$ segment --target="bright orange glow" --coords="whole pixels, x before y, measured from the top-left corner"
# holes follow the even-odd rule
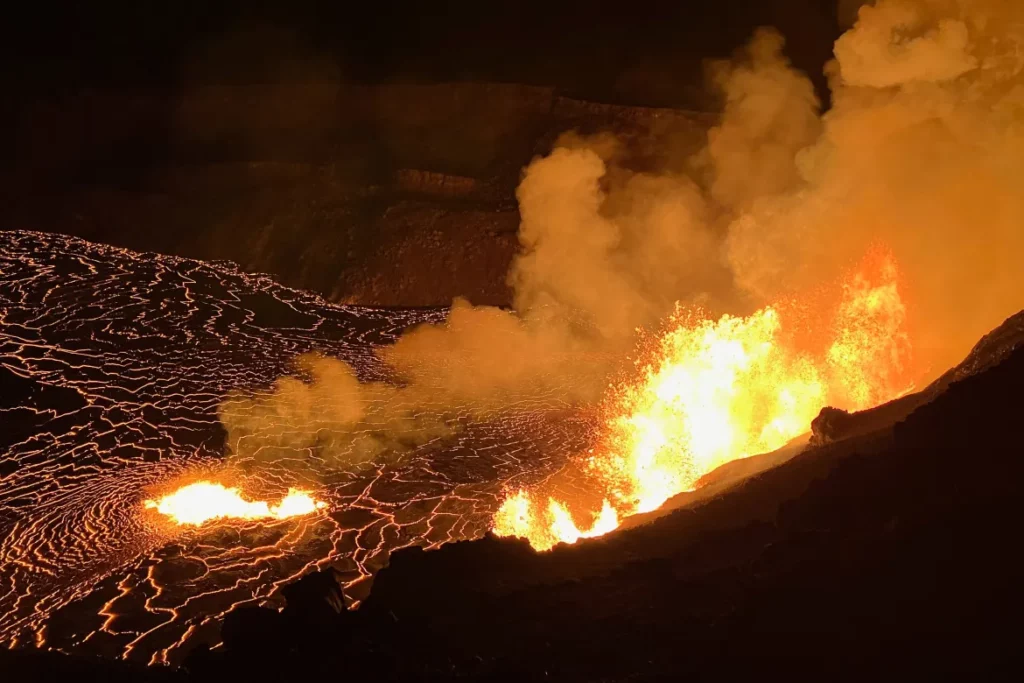
[[[230,518],[251,520],[272,518],[281,519],[309,514],[326,506],[324,502],[315,500],[308,492],[297,489],[289,489],[287,495],[276,505],[271,505],[265,501],[248,501],[243,498],[238,488],[228,488],[220,484],[207,481],[200,481],[185,486],[157,500],[147,500],[144,504],[147,509],[154,509],[170,518],[179,525],[201,525],[212,520]]]
[[[907,377],[907,364],[910,354],[911,342],[904,327],[906,312],[897,286],[898,274],[893,258],[884,256],[868,261],[860,271],[843,283],[843,297],[837,310],[833,327],[833,341],[827,351],[826,358],[832,377],[833,391],[840,395],[837,406],[852,410],[860,410],[877,405],[909,391],[912,387]]]
[[[580,530],[565,503],[551,497],[545,510],[535,500],[535,495],[521,490],[506,499],[493,520],[496,535],[526,537],[538,551],[609,532],[626,516],[655,509],[676,493],[694,489],[701,476],[732,460],[774,450],[808,431],[811,422],[824,405],[860,410],[896,397],[910,389],[906,367],[910,342],[904,330],[905,308],[897,287],[898,272],[890,254],[871,254],[859,270],[842,283],[837,303],[819,319],[832,325],[812,336],[828,338],[816,348],[802,350],[784,329],[780,307],[767,306],[746,317],[725,316],[711,321],[698,310],[677,311],[656,345],[652,360],[642,369],[637,380],[616,390],[610,402],[610,416],[592,454],[581,463],[587,481],[604,502],[590,529]]]

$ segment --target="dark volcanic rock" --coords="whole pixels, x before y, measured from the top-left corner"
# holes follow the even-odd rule
[[[240,676],[254,680],[287,679],[297,670],[306,673],[316,671],[323,674],[337,673],[342,668],[336,651],[346,646],[352,635],[352,616],[348,611],[336,573],[330,568],[307,575],[282,589],[287,604],[281,612],[272,609],[250,606],[239,608],[229,613],[222,627],[222,641],[227,654],[213,651],[203,644],[192,650],[183,667],[187,671],[205,678]]]
[[[834,441],[849,432],[854,421],[850,413],[844,410],[825,406],[811,424],[812,435],[811,440],[812,445],[821,445]]]

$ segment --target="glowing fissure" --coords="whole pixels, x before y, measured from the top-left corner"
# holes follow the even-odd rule
[[[897,267],[888,251],[870,255],[859,270],[842,284],[839,302],[823,319],[832,323],[827,331],[817,334],[809,350],[801,348],[784,328],[784,306],[767,306],[746,317],[726,315],[711,321],[699,310],[678,310],[655,346],[652,360],[639,374],[639,379],[618,389],[610,401],[609,417],[593,451],[581,464],[593,490],[603,502],[599,511],[589,511],[590,526],[578,527],[568,503],[549,496],[545,506],[539,493],[519,490],[506,499],[493,520],[496,535],[525,537],[538,551],[610,532],[627,516],[656,509],[674,494],[694,489],[703,475],[732,460],[775,450],[808,431],[812,420],[826,404],[853,410],[867,408],[905,393],[910,388],[907,367],[910,343],[904,329],[905,309],[897,284]]]
[[[325,507],[326,503],[314,499],[310,493],[301,489],[290,488],[286,496],[276,505],[263,501],[250,501],[245,499],[238,488],[228,488],[221,484],[207,481],[200,481],[182,487],[156,500],[146,500],[144,506],[148,509],[154,509],[180,525],[198,526],[210,521],[220,519],[242,519],[246,520],[281,519],[309,514]]]

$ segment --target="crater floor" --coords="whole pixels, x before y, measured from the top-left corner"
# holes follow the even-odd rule
[[[194,529],[171,527],[142,506],[148,492],[176,479],[221,468],[225,454],[225,434],[217,419],[217,406],[230,390],[266,391],[276,378],[291,371],[294,356],[314,350],[347,361],[362,379],[382,379],[385,370],[372,352],[413,324],[444,321],[444,309],[382,309],[333,305],[314,295],[280,286],[268,277],[243,273],[234,265],[135,252],[61,235],[0,231],[0,641],[9,647],[37,646],[151,663],[179,663],[193,641],[215,642],[223,614],[242,604],[275,604],[277,588],[315,566],[331,564],[343,571],[351,599],[366,596],[370,577],[396,548],[475,538],[483,534],[506,486],[546,478],[586,445],[593,424],[553,401],[482,420],[465,419],[459,431],[372,461],[343,467],[309,458],[297,481],[329,504],[323,513],[275,522],[221,522]],[[279,485],[279,473],[251,466],[246,477],[275,479],[257,484]]]

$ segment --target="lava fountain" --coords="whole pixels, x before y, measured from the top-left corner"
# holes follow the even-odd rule
[[[143,505],[148,509],[154,509],[180,525],[200,526],[209,521],[228,518],[245,520],[282,519],[310,514],[325,507],[326,503],[313,498],[309,492],[291,487],[284,498],[276,506],[264,501],[250,501],[245,499],[238,488],[228,488],[221,484],[205,481],[199,481],[179,488],[175,491],[156,500],[146,500]]]
[[[602,501],[598,510],[588,512],[592,524],[580,529],[564,500],[520,489],[508,496],[492,521],[496,535],[525,537],[538,551],[606,533],[618,527],[622,517],[655,509],[675,494],[694,489],[701,476],[732,460],[774,450],[808,431],[812,420],[825,405],[860,410],[896,397],[913,388],[908,370],[910,343],[905,328],[906,309],[898,288],[899,273],[891,253],[877,248],[827,296],[818,291],[803,300],[781,302],[742,317],[725,315],[713,321],[700,310],[677,310],[647,355],[635,379],[616,388],[608,398],[608,417],[592,451],[577,463],[589,494]]]

